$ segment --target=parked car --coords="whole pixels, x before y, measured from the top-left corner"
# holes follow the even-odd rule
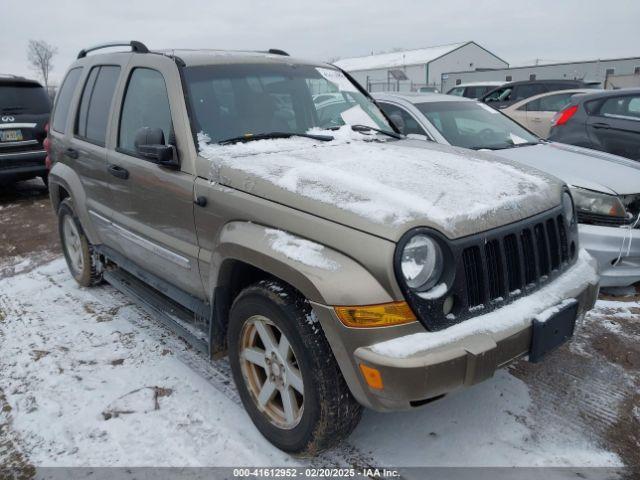
[[[597,151],[554,142],[544,141],[516,123],[507,116],[483,103],[453,96],[437,95],[375,94],[378,103],[393,121],[405,126],[404,131],[438,143],[491,152],[496,156],[540,169],[558,177],[570,185],[576,203],[581,243],[598,261],[602,286],[627,286],[640,281],[640,163]]]
[[[464,83],[457,85],[446,92],[448,95],[452,95],[475,99],[480,98],[490,91],[505,84],[505,82],[497,81],[486,81],[484,82],[476,82]]]
[[[0,184],[6,184],[41,176],[46,185],[48,171],[45,165],[46,152],[43,143],[46,137],[46,128],[49,120],[50,108],[49,99],[45,90],[37,81],[11,75],[0,75]]]
[[[640,160],[640,89],[621,89],[623,90],[602,91],[574,97],[569,105],[554,117],[549,138],[556,141],[608,152],[635,160]]]
[[[543,93],[517,102],[508,107],[501,109],[503,113],[507,115],[542,138],[548,138],[553,117],[570,103],[573,96],[577,94],[593,93],[593,90],[587,89],[576,89],[574,90],[566,90]]]
[[[595,85],[578,80],[535,80],[531,81],[526,81],[510,82],[490,91],[479,99],[495,108],[502,109],[522,100],[542,93],[554,91],[573,89],[594,88]]]
[[[593,306],[599,289],[595,261],[580,248],[572,196],[563,183],[535,169],[444,146],[406,140],[396,132],[368,94],[344,72],[330,65],[294,59],[281,52],[150,51],[140,42],[130,42],[132,52],[100,54],[101,46],[82,51],[67,73],[52,116],[50,196],[58,216],[61,244],[71,275],[85,288],[105,280],[129,295],[194,346],[212,357],[228,353],[234,379],[243,403],[258,430],[276,446],[286,451],[313,454],[338,442],[355,428],[363,406],[383,411],[415,408],[454,390],[490,378],[497,368],[525,355],[536,362],[571,336],[576,322]],[[343,110],[319,123],[312,95],[328,91],[348,93]]]

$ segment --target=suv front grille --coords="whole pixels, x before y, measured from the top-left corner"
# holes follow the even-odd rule
[[[465,273],[466,302],[469,309],[476,309],[490,302],[502,301],[509,296],[518,295],[523,289],[532,287],[546,279],[552,271],[558,270],[561,265],[560,259],[567,246],[558,241],[560,224],[564,228],[564,221],[561,215],[517,230],[487,241],[484,247],[484,259],[480,256],[481,249],[476,245],[465,248],[462,255],[463,269]],[[563,243],[567,243],[565,234]],[[503,273],[506,268],[506,277]]]
[[[430,330],[440,330],[475,316],[490,312],[534,291],[549,282],[568,268],[576,260],[578,245],[577,224],[567,225],[561,206],[553,209],[523,220],[475,235],[451,241],[432,231],[448,249],[448,266],[445,272],[446,283],[449,288],[447,294],[435,299],[412,291],[401,283],[404,294],[419,320]]]

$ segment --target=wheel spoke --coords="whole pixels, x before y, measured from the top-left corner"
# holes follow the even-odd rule
[[[294,391],[290,388],[284,387],[281,391],[282,402],[283,404],[286,421],[291,424],[293,424],[298,416],[299,410],[295,396]]]
[[[270,328],[264,322],[260,321],[255,321],[254,326],[255,324],[256,329],[265,348],[265,351],[272,351],[276,350],[276,343],[275,338]]]
[[[282,334],[280,340],[278,347],[278,350],[282,360],[287,361],[289,357],[290,346],[290,342],[289,341],[284,334]]]
[[[249,347],[242,350],[242,358],[247,361],[266,369],[265,352],[256,348]]]
[[[286,370],[286,376],[287,384],[291,387],[298,391],[300,394],[304,394],[304,390],[302,377],[300,371],[296,368],[287,363]]]
[[[276,385],[267,378],[261,389],[260,393],[257,400],[259,405],[264,408],[267,404],[273,397],[276,391]]]

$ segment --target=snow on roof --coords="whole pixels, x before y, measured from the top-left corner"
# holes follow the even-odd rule
[[[358,57],[341,59],[335,62],[335,65],[347,71],[355,71],[397,67],[406,65],[425,64],[454,50],[470,42],[462,42],[446,45],[436,46],[413,50],[409,50]]]

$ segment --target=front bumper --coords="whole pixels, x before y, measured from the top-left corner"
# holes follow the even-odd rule
[[[41,176],[46,176],[48,172],[45,163],[46,151],[42,150],[27,151],[6,153],[0,152],[0,181],[5,182],[13,182]]]
[[[517,358],[529,354],[533,318],[567,299],[574,298],[578,301],[578,321],[594,306],[599,290],[596,261],[583,250],[576,264],[546,286],[531,294],[490,313],[473,318],[438,332],[429,332],[412,324],[404,327],[407,332],[413,328],[414,332],[400,334],[402,327],[391,327],[364,332],[344,327],[328,307],[314,306],[346,380],[357,400],[365,406],[381,411],[407,409],[424,404],[429,400],[492,377],[496,370]],[[359,363],[375,368],[380,372],[384,386],[381,390],[368,387],[359,371]],[[376,334],[382,337],[375,341]]]
[[[579,224],[579,230],[580,244],[597,260],[601,279],[601,286],[615,286],[619,287],[628,286],[640,280],[640,229],[587,225]]]

